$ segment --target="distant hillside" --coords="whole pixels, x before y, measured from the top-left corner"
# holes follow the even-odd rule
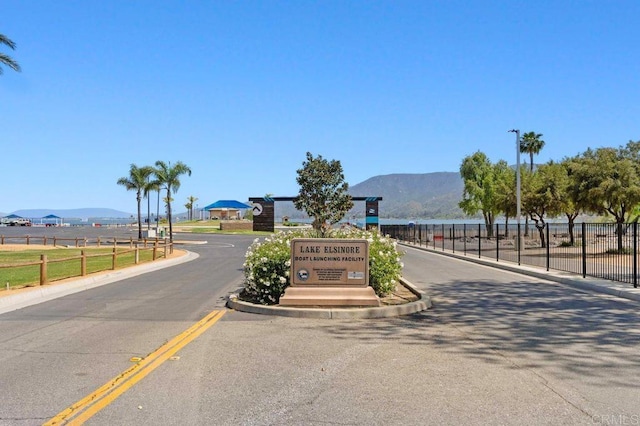
[[[464,184],[458,172],[436,172],[421,174],[395,174],[375,176],[351,187],[349,192],[354,196],[382,196],[383,200],[380,204],[380,217],[437,219],[452,218],[462,218],[467,217],[458,206],[462,196]]]
[[[373,177],[350,187],[350,195],[362,197],[373,196],[380,196],[384,199],[380,204],[380,217],[406,219],[414,218],[419,219],[454,219],[467,217],[458,206],[463,192],[463,182],[459,174],[455,172],[435,172],[437,173],[414,174],[399,174],[381,175]],[[292,203],[280,202],[275,205],[276,217],[288,216],[292,218],[300,218],[307,216],[303,213],[296,211]],[[364,217],[364,203],[357,203],[355,208],[347,216]]]
[[[81,219],[96,218],[128,218],[132,216],[132,213],[125,212],[107,208],[81,208],[77,209],[22,209],[12,213],[27,218],[41,218],[45,216],[53,214],[62,218],[77,218]]]

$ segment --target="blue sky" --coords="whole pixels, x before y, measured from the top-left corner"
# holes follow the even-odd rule
[[[0,31],[18,44],[15,52],[0,46],[23,66],[20,74],[6,68],[0,77],[1,167],[0,213],[22,209],[107,207],[134,213],[136,196],[115,183],[128,173],[130,164],[153,165],[156,160],[185,162],[194,172],[184,178],[173,203],[180,211],[188,196],[197,196],[200,207],[220,199],[241,199],[262,195],[293,196],[299,192],[295,179],[307,152],[341,161],[347,182],[353,185],[374,176],[395,173],[457,172],[462,159],[480,149],[492,159],[515,163],[515,137],[508,129],[541,132],[547,144],[535,162],[557,160],[600,146],[618,146],[640,138],[640,34],[637,30],[639,1],[402,1],[93,1],[4,0],[0,17]]]

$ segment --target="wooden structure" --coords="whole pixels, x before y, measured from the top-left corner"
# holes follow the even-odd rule
[[[253,231],[262,231],[273,232],[275,228],[274,224],[275,220],[275,209],[274,205],[276,201],[292,201],[297,197],[252,197],[248,200],[253,204]],[[379,227],[379,218],[378,203],[384,199],[381,197],[357,197],[353,196],[352,201],[366,201],[365,225],[366,229]]]

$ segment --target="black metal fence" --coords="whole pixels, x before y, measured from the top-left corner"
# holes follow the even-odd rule
[[[447,250],[470,256],[485,257],[500,261],[504,261],[562,271],[632,284],[638,287],[638,228],[637,223],[619,225],[610,223],[581,223],[571,226],[567,223],[548,223],[541,232],[534,226],[495,224],[490,230],[483,224],[452,224],[380,225],[381,232],[400,241],[443,251]]]

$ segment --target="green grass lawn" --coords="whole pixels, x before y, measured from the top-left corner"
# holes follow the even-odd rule
[[[191,228],[184,227],[181,232],[199,233],[212,234],[239,235],[253,235],[260,236],[273,234],[270,232],[257,231],[249,230],[224,230],[208,228],[190,227]],[[174,237],[175,240],[175,234]]]
[[[272,234],[269,232],[264,232],[249,230],[220,230],[220,220],[195,220],[193,221],[183,221],[175,223],[173,225],[174,232],[196,233],[203,234],[248,235],[264,236]]]
[[[33,262],[39,262],[42,254],[47,255],[47,276],[49,282],[68,278],[81,276],[81,249],[66,249],[11,251],[0,251],[0,265],[16,265]],[[38,285],[40,281],[40,264],[37,265],[6,267],[0,268],[0,289],[7,289],[7,282],[10,288],[17,288],[27,286]],[[84,248],[87,257],[86,264],[86,270],[88,274],[112,269],[112,260],[113,248]],[[117,248],[117,254],[116,269],[124,268],[135,265],[135,251],[124,253],[130,248]],[[139,250],[139,263],[152,261],[153,254],[151,249]],[[157,253],[158,257],[164,256],[164,252],[161,248]]]
[[[220,221],[218,220],[193,220],[191,221],[186,221],[174,222],[172,225],[177,227],[186,226],[214,227],[218,227],[219,229]],[[169,225],[164,225],[167,226]]]

